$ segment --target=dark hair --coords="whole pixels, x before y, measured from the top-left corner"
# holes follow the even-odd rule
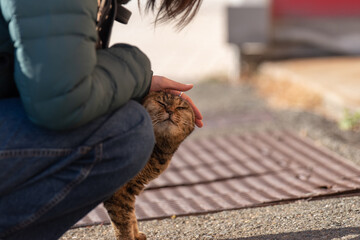
[[[146,6],[146,10],[150,10],[155,11],[155,9],[159,9],[158,10],[156,18],[155,23],[160,23],[172,20],[176,22],[177,27],[182,28],[188,24],[194,17],[198,11],[203,0],[147,0]]]

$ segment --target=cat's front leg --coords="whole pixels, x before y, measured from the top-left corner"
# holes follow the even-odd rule
[[[136,240],[145,240],[147,239],[145,234],[144,233],[139,231],[138,226],[137,218],[136,217],[135,211],[134,209],[132,216],[132,221],[131,221],[133,225],[133,229],[134,235]]]
[[[117,240],[139,240],[135,236],[134,227],[133,229],[134,223],[133,219],[134,205],[135,199],[130,197],[124,193],[124,189],[122,188],[117,191],[112,197],[104,202],[104,206],[107,210],[111,220],[115,234]]]

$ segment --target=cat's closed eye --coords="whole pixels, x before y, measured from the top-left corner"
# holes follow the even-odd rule
[[[189,108],[187,107],[177,107],[176,110],[187,110]]]
[[[163,107],[166,108],[166,105],[163,103],[157,100],[155,101]]]

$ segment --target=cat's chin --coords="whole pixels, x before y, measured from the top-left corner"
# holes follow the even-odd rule
[[[179,131],[179,127],[173,122],[171,120],[167,120],[162,122],[161,122],[157,124],[156,129],[157,133],[161,134],[162,135],[175,135],[173,134]]]
[[[161,123],[158,123],[156,128],[154,129],[155,133],[155,135],[161,138],[165,139],[170,140],[173,142],[179,142],[179,143],[185,138],[183,129],[182,129],[178,126],[172,122],[168,120]]]

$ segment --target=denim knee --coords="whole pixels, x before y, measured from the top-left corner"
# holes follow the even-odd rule
[[[153,132],[152,122],[148,113],[140,104],[134,101],[131,101],[116,113],[113,114],[112,119],[107,121],[107,128],[111,128],[111,133],[107,139],[101,142],[102,148],[101,164],[98,168],[94,168],[92,174],[99,174],[103,175],[105,170],[107,176],[112,176],[110,181],[111,181],[115,188],[117,188],[124,184],[136,175],[145,165],[149,159],[155,143],[154,130]],[[127,115],[124,119],[124,111]]]
[[[134,160],[135,158],[134,164],[137,168],[136,172],[139,172],[145,165],[149,159],[154,147],[155,143],[155,139],[152,121],[148,113],[143,106],[138,103],[134,101],[130,101],[130,105],[134,105],[134,106],[139,112],[141,117],[139,123],[136,128],[133,132],[133,136],[129,137],[128,142],[134,141],[134,145],[131,145],[130,148],[135,147],[132,149],[134,156],[135,154]]]

